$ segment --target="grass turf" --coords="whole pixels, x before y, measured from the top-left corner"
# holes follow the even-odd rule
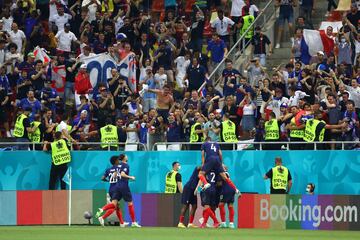
[[[103,228],[96,226],[74,226],[70,227],[62,226],[10,226],[8,227],[0,227],[0,240],[65,240],[69,239],[74,240],[105,240],[109,239],[134,240],[182,240],[186,239],[197,240],[228,240],[232,239],[241,240],[263,240],[267,239],[274,240],[328,240],[333,239],[340,240],[351,240],[360,239],[360,232],[340,231],[317,231],[295,230],[269,230],[247,229],[191,229],[163,228],[147,227],[139,229],[126,228],[122,228],[111,226]]]

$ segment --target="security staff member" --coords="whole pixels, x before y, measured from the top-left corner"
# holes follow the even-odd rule
[[[32,133],[29,133],[29,140],[33,143],[38,143],[36,144],[35,145],[35,150],[42,150],[42,147],[40,143],[42,142],[45,129],[44,125],[41,121],[41,116],[38,114],[36,114],[34,118],[34,121],[30,124],[33,131]],[[30,145],[30,148],[32,148],[32,145]]]
[[[68,168],[67,164],[72,161],[71,160],[71,155],[68,147],[67,146],[67,141],[62,138],[62,133],[60,132],[55,132],[54,140],[55,141],[51,143],[43,142],[45,143],[43,149],[44,151],[48,151],[51,150],[52,159],[52,163],[51,167],[49,185],[49,190],[55,190],[56,188],[56,184],[59,179],[60,183],[60,186],[62,190],[66,189],[66,183],[62,180]]]
[[[251,40],[254,34],[254,27],[251,27],[251,29],[248,28],[250,28],[251,24],[254,22],[255,18],[254,16],[250,15],[249,11],[249,7],[245,6],[243,8],[244,12],[244,16],[242,16],[242,20],[241,18],[238,26],[240,30],[240,34],[239,37],[241,38],[246,31],[249,30],[245,35],[245,46],[243,42],[241,42],[241,49],[243,49]]]
[[[173,162],[172,165],[172,170],[166,174],[165,183],[165,193],[173,194],[177,193],[181,193],[183,192],[182,179],[181,175],[178,171],[182,168],[181,167],[179,162]]]
[[[220,126],[221,132],[221,138],[222,142],[229,143],[237,143],[238,141],[236,134],[236,127],[235,123],[230,120],[230,116],[229,113],[225,113],[223,117],[223,120]],[[229,150],[233,149],[233,146],[231,144],[227,144],[221,147],[225,150]]]
[[[28,134],[33,132],[33,128],[31,128],[30,123],[29,116],[32,111],[33,110],[29,107],[26,107],[20,115],[18,115],[15,123],[13,136],[17,139],[17,142],[27,142],[29,141],[29,137]],[[28,150],[28,145],[21,145],[17,148],[20,150]]]
[[[295,117],[293,117],[290,122],[290,123],[286,125],[286,129],[289,130],[290,142],[303,142],[305,124],[300,124],[302,125],[298,126],[297,127]],[[290,146],[289,146],[291,150],[302,150],[304,149],[304,145],[302,144],[290,144]],[[296,106],[292,106],[291,108],[291,112],[293,116],[296,116],[299,111],[298,107]]]
[[[269,121],[266,121],[265,124],[265,142],[276,142],[280,140],[280,128],[281,122],[276,119],[276,116],[274,112],[271,112],[270,114]],[[270,150],[275,150],[280,149],[280,145],[278,144],[268,144],[264,145],[263,149]]]
[[[333,125],[326,124],[326,122],[322,120],[322,114],[319,110],[314,113],[314,119],[309,119],[306,121],[305,128],[304,137],[303,139],[307,142],[322,142],[324,139],[325,129],[339,129],[347,126],[347,122],[346,124],[345,122],[341,124]],[[313,149],[313,145],[309,143],[306,147],[306,149]]]
[[[108,149],[109,143],[110,145],[110,150],[118,150],[118,144],[117,144],[119,141],[118,132],[118,128],[112,124],[112,120],[110,119],[106,119],[106,125],[100,129],[101,147],[103,149]]]
[[[270,192],[272,194],[286,194],[290,192],[292,185],[292,178],[290,172],[286,167],[282,166],[282,160],[280,157],[276,157],[275,160],[275,167],[274,167],[267,172],[264,176],[264,180],[270,179],[271,183]]]
[[[315,193],[315,184],[312,183],[308,183],[306,189],[306,193],[310,195],[314,195]]]
[[[203,130],[204,118],[201,116],[200,115],[197,119],[196,123],[191,126],[190,135],[190,143],[192,143],[203,142],[205,139],[205,135],[204,135],[206,130],[204,128]],[[193,150],[199,150],[201,146],[199,145],[197,145],[193,144],[195,145],[190,145],[190,149]]]

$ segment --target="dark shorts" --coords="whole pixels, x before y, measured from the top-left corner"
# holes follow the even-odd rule
[[[132,195],[129,188],[118,188],[109,192],[109,193],[111,200],[115,200],[120,201],[122,199],[124,199],[125,202],[132,202]]]
[[[234,203],[235,195],[235,193],[224,193],[220,195],[220,202],[229,204],[230,203]]]
[[[204,191],[203,191],[200,193],[201,201],[202,206],[209,205],[211,207],[217,207],[218,205],[217,195],[215,190],[212,190],[208,189]]]
[[[188,187],[185,184],[181,198],[181,203],[184,205],[193,205],[197,204],[197,196],[195,195],[194,194],[195,189],[192,189]]]
[[[219,157],[211,157],[208,159],[206,159],[204,165],[202,167],[201,171],[205,171],[203,172],[207,173],[211,171],[215,171],[216,174],[220,174],[220,173],[224,172],[224,170],[222,164],[222,163]]]

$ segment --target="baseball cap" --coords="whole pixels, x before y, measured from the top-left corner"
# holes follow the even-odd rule
[[[316,53],[324,56],[325,55],[323,51],[319,51]]]
[[[87,64],[81,64],[80,68],[85,69],[87,68]]]
[[[70,24],[68,23],[66,23],[65,22],[64,27],[66,27],[70,28]]]
[[[33,53],[34,52],[30,52],[26,55],[29,57],[33,57],[34,58],[35,57]]]
[[[280,106],[280,108],[288,108],[288,105],[286,103],[282,103]]]

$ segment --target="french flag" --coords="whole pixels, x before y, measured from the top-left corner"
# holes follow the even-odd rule
[[[318,51],[324,52],[328,57],[334,48],[334,40],[327,36],[324,30],[314,30],[304,29],[303,32],[303,37],[301,43],[301,61],[305,64],[309,64],[312,57],[316,55]]]

